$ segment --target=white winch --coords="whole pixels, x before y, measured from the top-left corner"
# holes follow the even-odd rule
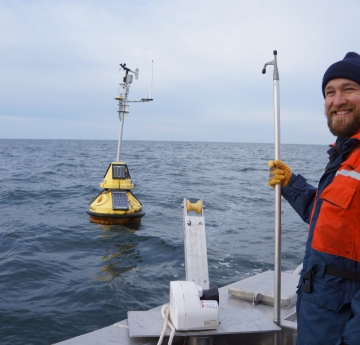
[[[185,265],[186,281],[170,281],[170,320],[175,329],[180,331],[216,329],[219,323],[219,295],[217,287],[209,288],[209,282],[205,225],[203,210],[203,205],[201,200],[194,204],[184,198],[182,206],[183,207],[184,235]],[[194,210],[198,215],[187,214]]]
[[[209,329],[217,328],[219,320],[218,303],[218,293],[217,288],[208,290],[214,293],[207,297],[203,293],[203,289],[194,282],[192,281],[170,281],[170,318],[172,323],[176,330],[183,331]],[[217,298],[217,300],[213,299],[201,299],[204,298]]]
[[[264,314],[256,309],[233,308],[227,301],[219,307],[219,292],[216,286],[210,289],[208,267],[204,212],[204,207],[201,200],[194,203],[184,199],[182,204],[183,210],[185,262],[185,281],[170,281],[170,303],[162,305],[160,314],[158,308],[146,311],[128,311],[128,324],[130,337],[159,337],[157,345],[161,345],[165,336],[169,336],[168,345],[171,345],[175,335],[181,337],[188,337],[188,344],[195,345],[212,345],[215,337],[220,335],[249,333],[280,332],[281,328],[275,324]],[[229,299],[222,294],[222,298]]]

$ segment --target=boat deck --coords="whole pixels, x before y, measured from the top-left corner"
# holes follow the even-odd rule
[[[237,323],[243,323],[243,328],[248,331],[227,332],[227,334],[218,334],[214,335],[214,344],[223,345],[241,344],[242,345],[253,345],[260,344],[262,345],[273,344],[273,337],[274,331],[264,331],[264,329],[269,329],[269,322],[273,320],[274,315],[273,306],[262,304],[252,305],[252,302],[247,301],[231,297],[228,293],[229,287],[235,286],[240,282],[235,282],[219,289],[220,299],[219,311],[221,323],[223,315],[229,315]],[[129,337],[129,331],[128,318],[112,325],[93,332],[60,342],[59,345],[70,345],[81,344],[98,345],[102,344],[141,345],[150,345],[157,344],[160,334],[156,337]],[[281,308],[281,341],[282,345],[291,345],[296,343],[297,328],[295,310],[295,305],[288,308]],[[162,328],[161,309],[162,305],[148,311],[154,316],[154,312],[158,312],[159,318],[151,321],[158,327]],[[189,336],[194,335],[189,332],[177,332],[173,340],[173,344],[183,344],[184,339],[184,335]],[[261,314],[261,317],[254,321],[254,317]],[[167,344],[168,339],[164,338],[163,344]],[[249,315],[248,319],[244,321],[244,315]],[[205,334],[211,331],[203,331],[200,333]],[[268,327],[261,327],[266,323]]]

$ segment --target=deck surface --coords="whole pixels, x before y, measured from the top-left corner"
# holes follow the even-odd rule
[[[80,344],[99,345],[115,344],[122,345],[150,345],[157,344],[159,334],[157,337],[130,337],[129,332],[128,320],[125,319],[110,326],[70,339],[57,343],[59,345],[76,345]],[[271,323],[276,327],[273,323],[273,307],[271,306],[261,304],[253,305],[250,302],[230,297],[228,294],[228,288],[238,283],[237,281],[235,283],[225,286],[219,289],[220,297],[220,303],[219,308],[221,316],[226,310],[231,315],[242,315],[249,313],[255,317],[260,313],[262,315],[261,320],[266,320],[265,324]],[[295,306],[288,308],[281,308],[281,319],[283,319],[295,312]],[[155,308],[150,310],[151,313],[156,313],[161,322],[161,305]],[[249,326],[249,329],[254,329],[254,326]],[[222,321],[222,315],[219,322],[223,322]],[[296,323],[293,324],[296,328]],[[228,329],[231,329],[230,324]]]

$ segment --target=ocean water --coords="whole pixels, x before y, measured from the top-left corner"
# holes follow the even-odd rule
[[[86,212],[90,200],[101,190],[99,185],[110,162],[116,160],[117,141],[37,140],[0,140],[0,344],[49,344],[59,342],[112,324],[125,318],[128,310],[146,310],[168,301],[169,281],[185,279],[182,214],[181,204],[184,197],[193,201],[202,199],[206,208],[205,213],[210,283],[219,287],[273,268],[274,259],[274,191],[267,186],[267,161],[273,157],[274,148],[272,144],[123,141],[121,160],[127,162],[135,187],[133,192],[142,203],[145,214],[140,225],[126,227],[118,225],[108,226],[91,223]],[[282,204],[282,270],[295,269],[302,262],[307,234],[307,227],[284,200]],[[281,157],[296,173],[300,173],[316,186],[327,161],[326,146],[310,145],[282,145]]]

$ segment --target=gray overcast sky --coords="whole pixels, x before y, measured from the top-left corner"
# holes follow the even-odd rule
[[[192,0],[174,1],[166,0],[42,1],[0,1],[0,138],[41,139],[117,139],[119,128],[116,97],[124,73],[119,71],[119,64],[125,62],[130,69],[140,68],[140,77],[130,88],[130,99],[149,97],[151,74],[151,60],[154,60],[153,102],[131,104],[129,116],[124,125],[124,140],[224,141],[274,143],[272,66],[264,76],[261,72],[264,63],[273,59],[272,50],[277,49],[280,78],[281,138],[282,143],[329,144],[335,139],[328,131],[324,114],[321,87],[322,76],[329,65],[343,58],[348,51],[359,51],[360,2],[352,0],[259,1],[255,0]]]

